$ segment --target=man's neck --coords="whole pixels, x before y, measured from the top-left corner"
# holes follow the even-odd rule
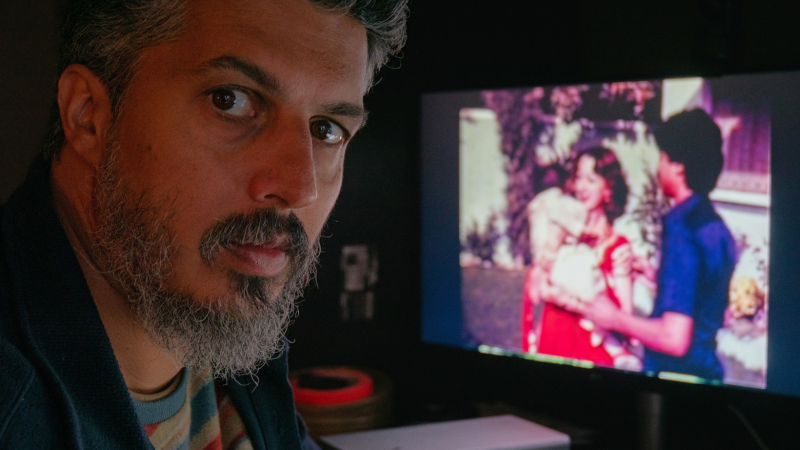
[[[54,204],[56,212],[79,262],[128,389],[134,392],[145,394],[157,392],[168,386],[183,367],[176,359],[154,343],[134,315],[121,289],[114,287],[104,275],[93,255],[94,241],[91,236],[90,213],[91,181],[97,178],[87,166],[81,164],[65,150],[59,162],[54,164],[51,171]]]
[[[675,190],[677,191],[672,195],[673,206],[677,206],[690,198],[694,195],[694,192],[686,186],[682,186]]]

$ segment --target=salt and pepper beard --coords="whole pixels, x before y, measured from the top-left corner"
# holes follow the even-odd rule
[[[94,232],[95,250],[104,263],[103,272],[124,289],[132,311],[154,342],[191,368],[212,370],[215,377],[253,374],[270,359],[285,350],[284,333],[295,313],[295,301],[315,274],[320,249],[318,238],[310,243],[301,223],[294,214],[282,215],[271,209],[258,210],[248,214],[235,214],[219,221],[204,234],[198,252],[212,271],[224,271],[227,276],[230,294],[214,298],[196,298],[192,286],[171,286],[172,260],[177,250],[176,237],[171,224],[174,212],[173,198],[156,199],[151,191],[135,193],[125,183],[118,170],[119,146],[111,139],[94,188],[92,207],[97,226]],[[235,245],[272,245],[280,233],[288,246],[284,249],[289,260],[285,274],[269,278],[247,275],[224,269],[218,265],[217,256],[220,251]]]

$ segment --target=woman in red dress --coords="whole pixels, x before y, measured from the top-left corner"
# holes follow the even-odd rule
[[[594,251],[604,287],[599,294],[607,297],[625,312],[632,313],[632,291],[633,277],[631,271],[632,251],[628,240],[614,231],[613,222],[624,213],[628,192],[628,188],[618,160],[611,150],[597,147],[582,153],[578,158],[575,171],[571,181],[575,196],[584,206],[588,212],[585,228],[577,244],[585,244]],[[591,361],[597,365],[614,366],[615,358],[628,353],[623,349],[618,349],[613,339],[603,339],[603,330],[596,330],[579,315],[569,311],[570,303],[581,301],[552,282],[549,269],[533,266],[529,272],[525,285],[523,299],[523,325],[522,346],[524,351],[534,351],[531,340],[535,340],[535,352],[544,354]],[[538,333],[533,330],[533,313],[535,304],[544,300]],[[530,339],[532,332],[539,336],[535,339]]]

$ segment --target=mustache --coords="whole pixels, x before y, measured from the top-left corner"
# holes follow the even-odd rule
[[[279,213],[275,208],[256,210],[248,214],[236,213],[228,216],[221,220],[206,232],[201,240],[200,251],[201,256],[206,263],[211,266],[218,253],[224,249],[242,245],[278,245],[290,259],[294,260],[308,253],[310,245],[309,238],[301,222],[294,213],[284,214]]]

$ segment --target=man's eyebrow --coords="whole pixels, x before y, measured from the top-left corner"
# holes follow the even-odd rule
[[[277,79],[272,75],[266,72],[257,65],[251,62],[241,58],[229,55],[224,55],[202,63],[195,71],[198,75],[213,69],[221,69],[234,70],[243,74],[265,89],[276,95],[282,95],[283,89]]]
[[[327,104],[322,106],[322,112],[328,115],[349,117],[362,120],[360,126],[364,126],[366,123],[368,115],[368,111],[364,108],[353,103],[343,102],[339,103]]]
[[[213,69],[235,70],[243,74],[268,91],[278,96],[282,95],[284,91],[277,79],[272,75],[266,72],[257,65],[244,59],[230,55],[224,55],[202,63],[194,72],[198,74],[201,74]],[[353,103],[343,102],[328,104],[322,106],[322,112],[329,115],[342,116],[360,119],[362,127],[366,122],[368,113],[363,107]]]

